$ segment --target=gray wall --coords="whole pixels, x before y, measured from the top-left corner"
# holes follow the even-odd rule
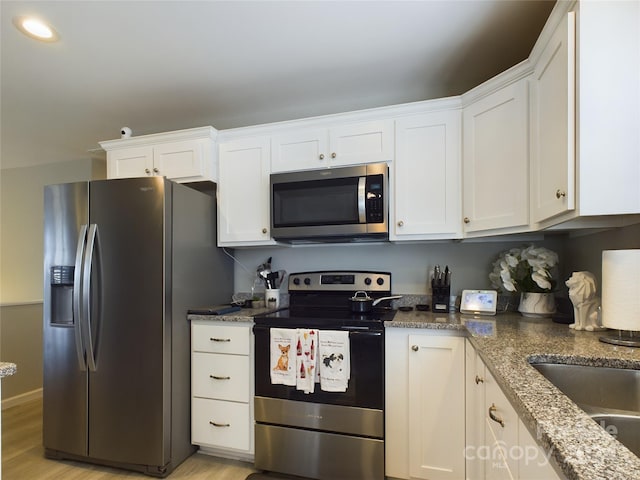
[[[490,288],[488,275],[492,268],[492,264],[499,252],[512,247],[532,243],[555,250],[562,259],[563,235],[556,235],[544,240],[524,240],[520,237],[516,238],[502,237],[499,241],[447,242],[419,243],[413,244],[391,243],[375,245],[364,244],[340,246],[333,245],[280,248],[237,249],[232,253],[247,270],[236,264],[235,277],[235,290],[245,292],[250,290],[257,266],[272,256],[272,265],[274,269],[295,272],[336,269],[341,270],[375,270],[392,272],[392,291],[396,294],[427,294],[430,290],[428,283],[429,275],[435,265],[440,265],[443,269],[447,264],[452,271],[452,294],[459,295],[463,289],[475,289]]]
[[[42,303],[24,305],[0,306],[0,346],[3,361],[9,361],[16,364],[18,368],[16,374],[2,379],[2,398],[10,398],[42,388],[43,355],[42,342]]]

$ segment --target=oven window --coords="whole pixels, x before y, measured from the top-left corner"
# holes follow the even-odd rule
[[[273,221],[274,227],[284,227],[330,225],[353,224],[359,223],[358,202],[358,177],[344,178],[276,184],[273,185]]]
[[[346,392],[326,392],[322,391],[319,384],[315,384],[315,390],[313,394],[307,394],[293,387],[282,385],[272,385],[270,378],[270,364],[269,345],[270,341],[269,328],[256,325],[254,329],[255,339],[255,395],[267,397],[301,401],[368,408],[383,409],[384,403],[384,332],[350,332],[350,349],[351,375]]]

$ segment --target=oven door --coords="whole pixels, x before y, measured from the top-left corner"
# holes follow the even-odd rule
[[[384,331],[379,331],[358,329],[350,330],[348,326],[341,329],[349,329],[351,374],[346,392],[324,392],[317,383],[314,393],[306,394],[295,387],[271,383],[270,368],[270,327],[256,324],[253,328],[255,336],[255,396],[312,403],[356,407],[383,410],[384,404]]]

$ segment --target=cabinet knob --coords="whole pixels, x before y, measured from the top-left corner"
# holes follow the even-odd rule
[[[148,176],[151,172],[149,168],[145,168],[145,172]]]
[[[565,197],[566,197],[566,192],[562,191],[559,188],[556,192],[556,198],[559,199]]]
[[[333,153],[332,151],[331,158],[335,159],[337,155],[334,151]]]
[[[397,224],[399,227],[403,227],[404,223],[401,219],[400,221],[397,222]]]
[[[481,377],[477,375],[475,377],[475,383],[478,384],[483,383],[484,381],[483,377]]]
[[[470,221],[469,217],[464,217],[463,221],[464,221],[465,224],[469,224],[470,222]]]
[[[159,173],[159,169],[156,167],[154,167],[153,170],[154,173]]]
[[[324,160],[325,156],[325,155],[321,153],[319,156],[320,161],[321,160]]]
[[[417,345],[412,345],[411,349],[413,350],[411,351],[417,352],[419,350],[419,346]]]
[[[497,409],[497,407],[492,402],[492,404],[488,411],[489,413],[489,417],[495,422],[499,424],[504,428],[504,422],[501,418],[497,417],[494,413]]]
[[[263,228],[262,231],[263,234],[266,234],[268,232],[267,228]]]

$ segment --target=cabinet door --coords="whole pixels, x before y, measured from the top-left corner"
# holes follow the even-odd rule
[[[322,168],[330,166],[330,158],[328,154],[328,133],[326,129],[315,129],[274,136],[272,139],[272,156],[271,169],[272,173]]]
[[[153,149],[154,159],[153,173],[157,175],[161,175],[174,180],[178,180],[187,177],[201,177],[204,173],[204,156],[202,143],[195,141],[182,141],[156,145]]]
[[[465,233],[516,227],[527,228],[529,221],[528,83],[525,78],[516,83],[506,86],[466,107],[463,113],[463,208]]]
[[[409,407],[410,417],[409,430],[410,448],[409,452],[410,474],[411,478],[435,480],[445,479],[458,480],[465,477],[465,431],[464,338],[456,337],[417,335],[409,335]]]
[[[220,246],[273,244],[270,235],[270,202],[269,183],[270,161],[270,141],[268,137],[260,137],[220,144],[219,148],[220,182],[218,189],[218,242]]]
[[[573,12],[569,12],[565,21],[561,23],[549,41],[536,65],[532,85],[531,113],[532,125],[532,166],[531,170],[532,182],[532,193],[531,197],[533,221],[538,222],[576,208],[575,207],[575,17]]]
[[[375,163],[392,161],[394,156],[394,134],[392,121],[374,121],[333,127],[329,131],[329,155],[332,166],[344,166],[367,163]]]
[[[396,139],[397,155],[392,165],[393,174],[390,215],[390,236],[391,240],[459,237],[461,232],[460,211],[460,113],[457,111],[437,112],[403,118],[396,121]]]
[[[465,355],[466,413],[466,445],[465,449],[466,471],[466,479],[475,480],[484,478],[484,464],[482,457],[484,450],[485,400],[485,389],[484,384],[485,366],[473,347],[466,341]]]
[[[483,453],[486,480],[518,479],[518,417],[515,411],[488,369],[485,369],[485,415],[485,445],[488,449]]]
[[[150,146],[138,147],[114,150],[107,153],[107,170],[108,178],[121,178],[142,177],[152,175],[153,169],[153,148]]]

